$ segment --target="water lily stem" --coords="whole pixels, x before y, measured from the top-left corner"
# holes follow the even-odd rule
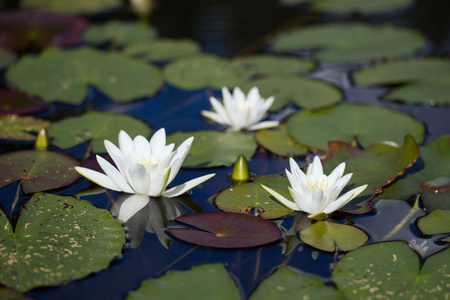
[[[19,198],[20,189],[21,189],[22,180],[20,181],[19,181],[16,192],[13,204],[12,203],[10,214],[12,216],[14,209],[18,202]]]
[[[405,226],[408,221],[412,218],[419,208],[418,204],[420,195],[419,194],[416,198],[413,206],[406,216],[385,236],[381,239],[381,241],[386,240],[390,238],[395,234],[402,228]]]

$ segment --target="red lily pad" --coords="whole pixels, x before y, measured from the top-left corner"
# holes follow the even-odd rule
[[[392,143],[384,142],[375,143],[363,150],[341,142],[330,142],[330,151],[328,154],[328,159],[323,163],[324,172],[329,173],[338,165],[342,162],[346,163],[345,173],[354,173],[347,187],[349,189],[368,184],[368,187],[356,198],[341,210],[353,213],[365,213],[373,209],[367,203],[374,195],[382,192],[383,186],[387,185],[404,172],[404,170],[412,165],[419,155],[419,148],[413,137],[409,135],[405,137],[403,146],[392,145]]]
[[[205,212],[181,216],[175,220],[198,228],[193,229],[187,228],[176,228],[172,227],[168,229],[173,236],[187,242],[203,246],[219,248],[245,248],[259,246],[279,240],[282,236],[281,231],[275,224],[255,216],[238,213],[214,212]]]
[[[16,10],[12,11],[5,11],[0,13],[0,41],[3,47],[18,50],[23,49],[31,45],[35,47],[44,48],[50,45],[61,46],[69,46],[78,44],[82,42],[82,36],[81,34],[88,24],[85,19],[78,17],[41,11],[27,10]]]
[[[0,184],[0,188],[18,180],[22,180],[22,188],[25,193],[31,193],[59,188],[70,184],[79,178],[79,174],[74,170],[74,166],[79,166],[78,162],[69,156],[60,153],[48,151],[27,150],[23,151],[12,152],[0,155]]]
[[[38,98],[30,96],[25,93],[17,91],[1,89],[0,92],[0,115],[5,114],[30,114],[40,112],[46,110],[50,107],[50,104],[44,102]]]

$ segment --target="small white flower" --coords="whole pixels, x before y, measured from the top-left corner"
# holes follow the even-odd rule
[[[281,203],[290,209],[309,213],[308,218],[319,219],[324,219],[326,215],[338,210],[364,191],[368,184],[356,188],[338,197],[351,178],[352,174],[343,175],[345,168],[345,163],[342,163],[332,171],[329,176],[324,175],[320,159],[316,156],[313,161],[309,166],[305,175],[294,160],[290,157],[290,164],[291,172],[286,170],[287,177],[292,187],[289,191],[294,201],[294,203],[273,190],[263,185],[261,186]]]
[[[279,125],[279,121],[267,121],[259,122],[266,114],[275,99],[271,97],[266,100],[260,97],[258,87],[253,87],[246,96],[239,87],[235,87],[232,96],[226,87],[222,88],[223,104],[219,102],[216,98],[212,97],[210,99],[211,104],[215,112],[202,110],[201,113],[203,116],[223,125],[229,126],[231,131],[240,131],[241,129],[256,130],[272,127]]]
[[[107,161],[101,157],[97,155],[97,161],[105,174],[89,169],[81,167],[75,167],[80,174],[101,186],[113,190],[133,194],[146,195],[154,197],[164,196],[169,198],[178,196],[184,193],[215,175],[211,174],[193,179],[183,184],[170,188],[166,190],[167,186],[170,184],[177,174],[190,149],[193,140],[193,136],[187,139],[173,152],[174,144],[166,145],[166,137],[165,130],[162,128],[155,133],[149,141],[144,137],[139,135],[133,140],[125,131],[120,131],[119,136],[119,148],[109,141],[105,139],[105,147],[116,165],[117,169]]]

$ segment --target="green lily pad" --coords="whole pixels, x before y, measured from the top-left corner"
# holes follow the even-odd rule
[[[417,224],[421,231],[425,234],[431,235],[433,234],[450,233],[450,210],[443,210],[437,209],[432,212],[428,215],[422,218],[420,218]]]
[[[84,0],[70,1],[48,0],[23,0],[20,4],[22,8],[41,9],[63,13],[74,14],[90,14],[97,13],[119,7],[122,1],[118,0]]]
[[[370,14],[384,12],[403,8],[413,4],[413,0],[380,0],[376,1],[366,0],[342,0],[338,1],[326,0],[310,0],[314,10],[322,12],[340,14],[360,13],[365,14]]]
[[[301,144],[310,147],[319,149],[325,151],[327,150],[329,141],[341,141],[349,143],[356,139],[364,148],[378,141],[390,141],[398,144],[402,143],[405,135],[411,134],[418,143],[422,142],[425,129],[423,124],[415,120],[407,114],[396,112],[388,108],[372,105],[342,104],[330,109],[311,112],[305,111],[298,112],[289,119],[287,123],[288,133]]]
[[[400,100],[411,103],[418,103],[432,105],[439,104],[441,105],[450,103],[450,88],[448,84],[450,80],[450,61],[438,58],[422,58],[413,60],[380,64],[370,68],[364,68],[354,73],[353,77],[355,84],[360,86],[371,85],[395,85],[402,84],[401,86],[395,87],[383,97],[387,100]]]
[[[318,80],[308,78],[292,77],[269,77],[247,82],[243,86],[243,90],[250,90],[251,87],[256,86],[259,88],[262,97],[267,98],[274,95],[275,100],[270,109],[270,111],[276,111],[287,105],[291,100],[298,106],[307,110],[313,110],[333,105],[339,102],[342,98],[341,92],[336,88],[328,84]]]
[[[62,149],[67,149],[82,143],[92,140],[92,151],[95,153],[107,152],[104,145],[104,140],[109,140],[118,146],[118,134],[122,129],[132,137],[138,135],[149,136],[151,132],[149,126],[142,121],[134,118],[128,115],[114,113],[98,112],[89,112],[83,115],[64,119],[51,125],[48,131],[49,135],[52,139],[52,144]]]
[[[156,30],[147,23],[143,22],[129,22],[113,20],[99,25],[92,25],[84,32],[84,39],[87,43],[94,44],[104,44],[109,42],[116,47],[122,47],[138,41],[147,41],[156,38],[157,33]]]
[[[11,64],[16,60],[16,55],[12,52],[2,48],[0,48],[0,69],[4,69],[5,68]]]
[[[39,130],[48,128],[50,126],[50,122],[42,119],[38,119],[30,116],[6,115],[4,116],[0,116],[0,139],[12,141],[33,141],[36,139],[36,135],[35,135],[30,132],[38,132]]]
[[[34,299],[30,298],[23,294],[8,288],[2,287],[0,287],[0,298],[4,300],[32,300]]]
[[[248,72],[250,76],[272,76],[274,77],[281,76],[298,75],[312,70],[315,66],[315,62],[303,60],[297,57],[278,56],[267,54],[260,54],[258,55],[254,55],[236,58],[233,62]]]
[[[63,50],[51,48],[36,56],[26,56],[13,66],[9,68],[6,76],[10,84],[30,94],[37,95],[49,102],[58,101],[76,105],[82,103],[87,95],[89,85],[93,85],[113,99],[120,102],[126,102],[140,98],[154,95],[162,84],[158,69],[152,66],[131,59],[123,55],[114,53],[108,53],[88,48],[79,48],[71,50]]]
[[[448,201],[450,196],[450,181],[449,177],[450,171],[450,136],[442,136],[428,144],[420,147],[420,158],[416,164],[404,175],[388,186],[384,190],[378,197],[384,199],[407,199],[415,194],[422,193],[422,201],[429,212],[435,209],[450,209],[450,201]]]
[[[186,242],[208,247],[223,248],[244,248],[260,246],[279,240],[282,236],[281,231],[274,223],[255,216],[240,213],[224,212],[202,212],[178,217],[176,221],[195,227],[196,228],[174,228],[172,227],[168,229],[173,236]]]
[[[140,59],[150,62],[164,62],[189,56],[193,56],[201,51],[200,45],[195,41],[188,39],[181,39],[177,40],[173,39],[156,39],[158,40],[136,42],[129,45],[124,49],[123,53],[133,58]]]
[[[70,184],[79,178],[79,174],[75,171],[74,167],[79,165],[78,161],[64,154],[50,151],[25,150],[23,151],[11,152],[0,155],[0,168],[3,172],[0,172],[0,187],[5,186],[15,181],[22,180],[22,188],[25,193],[31,193],[59,188]]]
[[[112,217],[108,210],[95,208],[89,201],[81,201],[72,197],[40,193],[34,195],[24,207],[14,231],[5,214],[0,211],[0,220],[2,227],[0,234],[0,247],[2,251],[0,255],[0,283],[23,292],[42,286],[53,286],[66,283],[72,280],[82,278],[106,268],[113,259],[120,254],[125,241],[124,231],[119,222]]]
[[[184,132],[177,132],[168,136],[167,143],[174,143],[178,146],[189,137],[194,136],[194,141],[187,157],[182,167],[193,168],[204,168],[220,166],[229,166],[233,164],[238,156],[241,154],[248,158],[252,157],[257,148],[257,144],[253,137],[241,132],[226,132],[210,131],[204,130],[206,131]]]
[[[412,299],[416,298],[431,299],[443,299],[448,292],[450,281],[449,264],[444,262],[450,261],[450,248],[428,258],[421,268],[418,255],[403,242],[389,242],[385,243],[378,243],[366,246],[346,254],[333,269],[332,278],[339,290],[350,299],[371,299],[375,294],[378,298],[401,299]]]
[[[273,153],[277,155],[286,156],[303,155],[307,153],[307,148],[299,144],[291,137],[289,135],[285,124],[282,124],[274,128],[256,131],[255,137],[258,143],[266,149]]]
[[[350,225],[345,225],[323,221],[319,221],[300,231],[300,239],[304,242],[315,248],[325,251],[334,252],[337,246],[340,251],[349,251],[360,247],[368,241],[368,235],[358,228]]]
[[[377,27],[357,23],[351,24],[336,24],[332,24],[316,25],[282,34],[275,38],[273,45],[273,49],[277,52],[293,52],[301,50],[312,49],[317,50],[316,57],[317,59],[333,63],[357,63],[377,59],[381,59],[386,57],[393,58],[401,57],[414,54],[417,51],[425,46],[425,39],[419,32],[409,29],[385,25]]]
[[[289,182],[286,177],[280,176],[257,176],[253,182],[230,187],[223,190],[218,194],[215,200],[215,203],[219,209],[229,212],[235,212],[246,213],[254,209],[260,217],[267,219],[274,219],[294,212],[277,201],[272,199],[270,194],[261,187],[261,183],[270,187],[279,193],[288,198],[290,197],[287,188],[289,186]]]
[[[281,266],[274,273],[262,281],[251,295],[249,299],[252,300],[265,299],[269,300],[288,299],[331,299],[336,300],[346,298],[335,289],[326,285],[317,277],[300,273],[288,267]]]
[[[223,300],[236,300],[240,299],[238,289],[233,279],[228,273],[222,263],[216,263],[214,264],[207,264],[196,266],[189,270],[185,271],[172,271],[161,277],[156,279],[150,279],[142,283],[139,289],[127,295],[127,300],[150,299],[189,299],[208,300],[212,299]]]
[[[212,55],[202,55],[202,56],[186,58],[169,63],[164,69],[163,76],[168,83],[179,88],[187,90],[192,90],[201,89],[209,87],[215,89],[220,89],[223,87],[233,88],[242,84],[246,79],[246,72],[242,69],[234,64],[228,59]]]
[[[330,147],[329,158],[323,163],[324,172],[328,174],[337,166],[342,162],[346,163],[345,173],[354,173],[348,184],[348,188],[354,188],[368,183],[368,187],[356,198],[342,209],[354,213],[364,213],[371,210],[367,202],[376,194],[381,193],[383,187],[394,180],[413,164],[419,155],[419,147],[413,138],[407,135],[402,146],[397,146],[390,143],[381,142],[373,144],[364,150],[359,149],[347,144],[339,142],[331,142]]]

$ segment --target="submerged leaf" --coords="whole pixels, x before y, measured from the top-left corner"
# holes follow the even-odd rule
[[[246,214],[226,212],[206,212],[182,216],[176,219],[176,221],[196,227],[195,229],[169,227],[169,232],[176,237],[186,242],[208,247],[225,248],[244,248],[260,246],[273,242],[281,238],[281,231],[275,224],[258,217]]]
[[[36,135],[30,132],[39,132],[39,130],[48,128],[50,126],[50,122],[42,119],[38,119],[30,116],[6,115],[4,116],[0,116],[0,139],[12,141],[33,141],[36,139]]]
[[[38,193],[34,195],[24,207],[14,231],[5,214],[0,211],[0,221],[2,225],[0,232],[0,282],[17,290],[24,292],[37,287],[60,285],[76,279],[82,278],[107,267],[113,258],[120,254],[125,241],[125,235],[122,227],[118,221],[114,219],[107,210],[95,208],[89,201],[81,201],[72,197]]]
[[[450,233],[450,210],[443,210],[437,209],[432,212],[428,215],[422,218],[420,218],[417,224],[421,231],[425,234],[432,235],[430,234]]]

